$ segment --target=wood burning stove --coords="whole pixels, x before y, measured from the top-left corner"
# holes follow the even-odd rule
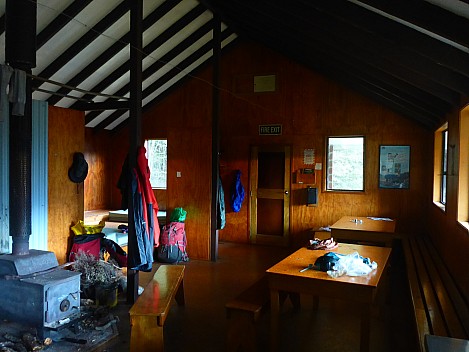
[[[20,255],[8,254],[0,255],[0,286],[2,292],[0,296],[0,317],[36,328],[39,336],[43,338],[47,336],[49,331],[67,323],[74,314],[79,314],[80,306],[80,273],[60,268],[54,253],[46,251],[30,250],[29,255]]]

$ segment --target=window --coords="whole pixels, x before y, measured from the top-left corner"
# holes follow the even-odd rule
[[[146,154],[148,161],[150,172],[150,182],[153,188],[162,189],[166,189],[167,181],[167,139],[154,139],[152,140],[146,140],[145,142]]]
[[[448,124],[446,123],[435,132],[434,139],[434,170],[433,193],[433,202],[443,210],[445,210],[448,170]]]
[[[441,204],[446,205],[446,191],[447,187],[448,165],[448,131],[446,128],[442,133],[441,156],[441,171],[440,194],[440,199],[439,199]]]
[[[327,153],[326,157],[327,161],[326,190],[331,191],[364,191],[364,136],[354,136],[352,137],[327,137]]]

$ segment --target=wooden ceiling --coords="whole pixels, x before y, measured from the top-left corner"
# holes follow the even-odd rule
[[[301,0],[144,0],[143,111],[164,98],[199,69],[209,64],[212,57],[214,14],[222,19],[222,51],[243,37],[256,41],[334,80],[431,129],[438,127],[444,120],[446,114],[462,107],[469,98],[469,1],[447,0]],[[52,105],[85,110],[87,127],[112,130],[126,125],[128,116],[130,25],[129,0],[37,0],[37,64],[33,71],[33,99],[46,100]],[[0,0],[0,45],[4,47],[5,0]],[[0,62],[4,61],[4,50],[0,54]]]
[[[469,21],[467,17],[469,6],[467,1],[441,0],[448,10],[426,1],[404,0],[320,0],[232,0],[228,1],[202,0],[210,9],[221,16],[222,20],[241,37],[249,37],[367,96],[431,129],[439,126],[448,112],[461,107],[464,102],[468,104],[469,88]]]

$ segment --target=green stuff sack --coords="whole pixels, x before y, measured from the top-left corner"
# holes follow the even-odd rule
[[[182,208],[175,208],[171,214],[170,221],[171,222],[184,222],[186,218],[187,212]]]

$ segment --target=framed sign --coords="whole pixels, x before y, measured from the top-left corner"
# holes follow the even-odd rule
[[[396,189],[410,189],[410,146],[388,145],[381,145],[379,152],[379,188]]]

